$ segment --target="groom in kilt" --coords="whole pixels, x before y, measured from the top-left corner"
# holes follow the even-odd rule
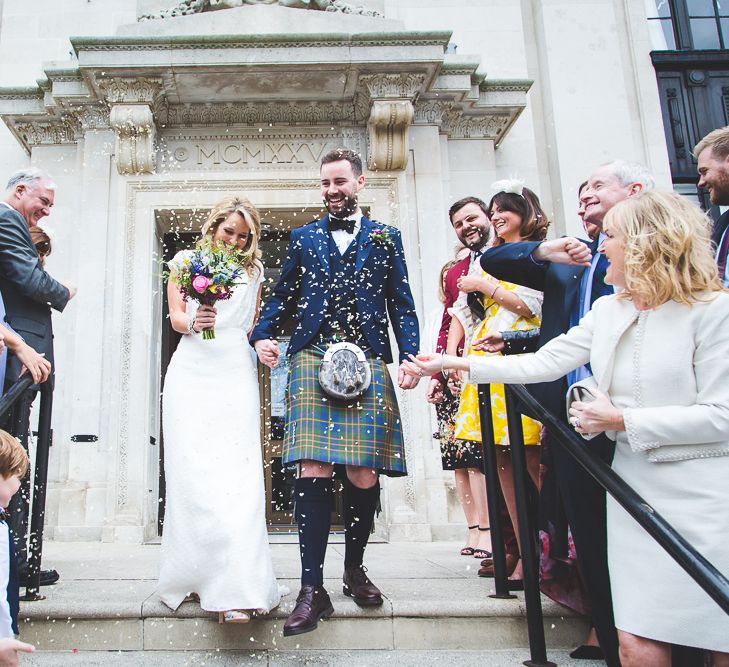
[[[282,463],[298,462],[300,468],[294,495],[302,571],[301,588],[295,608],[284,625],[285,637],[315,630],[319,620],[333,614],[333,607],[323,584],[323,568],[329,533],[332,501],[332,473],[335,465],[347,467],[344,489],[345,556],[342,591],[361,607],[382,605],[381,592],[368,577],[362,561],[379,499],[379,475],[398,476],[407,475],[401,424],[395,392],[386,364],[393,362],[388,333],[388,312],[398,345],[400,362],[419,349],[418,325],[399,230],[374,223],[362,215],[357,198],[365,183],[360,156],[347,149],[335,149],[321,159],[321,194],[329,215],[292,231],[287,256],[279,279],[250,338],[262,363],[275,368],[279,354],[276,335],[284,322],[293,317],[296,324],[288,349],[291,356],[287,396],[287,419]],[[353,400],[339,400],[324,392],[319,381],[320,364],[329,345],[342,342],[353,343],[364,351],[372,382],[363,395]],[[398,386],[411,390],[418,381],[398,370]]]

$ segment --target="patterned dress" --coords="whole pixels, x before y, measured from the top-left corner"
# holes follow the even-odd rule
[[[507,309],[498,302],[483,295],[482,299],[485,311],[484,319],[478,324],[471,326],[471,315],[465,300],[460,298],[450,311],[451,315],[458,318],[468,332],[470,326],[473,331],[464,356],[476,355],[484,356],[490,353],[471,349],[474,342],[489,333],[505,331],[526,330],[539,327],[541,322],[542,293],[532,289],[503,281],[497,281],[502,290],[513,292],[524,302],[534,316],[526,318]],[[456,417],[455,438],[462,441],[481,442],[481,426],[479,418],[477,384],[464,384]],[[503,384],[491,384],[491,401],[495,443],[504,446],[509,445]],[[525,445],[538,445],[541,438],[541,423],[522,415]],[[489,274],[482,272],[483,277],[494,280]]]

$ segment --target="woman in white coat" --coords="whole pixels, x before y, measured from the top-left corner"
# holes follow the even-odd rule
[[[729,575],[729,511],[729,296],[719,280],[710,243],[709,220],[697,208],[675,193],[649,192],[616,205],[605,217],[605,240],[600,249],[610,262],[605,280],[621,290],[619,294],[601,298],[577,326],[533,354],[515,357],[463,358],[422,355],[412,361],[409,371],[416,375],[441,371],[441,366],[469,371],[473,382],[526,383],[552,381],[588,362],[599,386],[608,388],[592,403],[573,403],[570,418],[577,432],[586,434],[604,431],[617,441],[613,469],[723,574]],[[619,631],[621,661],[624,667],[671,667],[671,643],[697,647],[713,651],[715,667],[729,667],[729,617],[612,498],[608,497],[608,552],[616,625]]]

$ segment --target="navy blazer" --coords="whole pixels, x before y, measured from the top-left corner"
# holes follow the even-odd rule
[[[408,278],[400,232],[396,228],[375,223],[363,216],[360,230],[354,242],[358,244],[355,270],[356,274],[356,304],[360,319],[361,332],[374,353],[388,364],[393,361],[388,332],[388,314],[397,340],[400,361],[419,351],[419,328]],[[261,339],[274,338],[285,321],[293,317],[296,324],[288,349],[289,354],[294,354],[313,341],[321,328],[329,297],[330,282],[328,216],[293,230],[279,281],[262,310],[260,320],[250,336],[251,345]],[[387,230],[392,243],[379,242],[372,239],[371,232],[378,228]]]
[[[6,321],[25,341],[39,353],[43,353],[53,365],[53,338],[51,316],[51,307],[62,312],[71,297],[68,289],[49,275],[43,268],[25,220],[19,212],[0,204],[0,288],[6,311]],[[6,383],[14,382],[20,373],[21,365],[14,355],[9,355],[7,368]]]
[[[541,242],[515,242],[489,248],[481,257],[481,264],[484,270],[496,278],[535,289],[544,293],[539,341],[539,348],[552,339],[566,332],[570,328],[571,316],[578,304],[580,283],[585,267],[546,262],[537,263],[530,256]],[[554,382],[528,385],[529,390],[544,406],[557,415],[564,416],[564,403],[567,386],[565,377]],[[594,242],[590,245],[594,252],[596,248]]]

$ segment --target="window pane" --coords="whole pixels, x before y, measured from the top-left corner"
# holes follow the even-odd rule
[[[671,9],[668,0],[645,0],[646,14],[648,18],[666,18],[671,16]]]
[[[676,46],[672,22],[670,19],[654,19],[648,21],[649,27],[649,34],[652,50],[676,50]]]
[[[702,17],[715,16],[715,11],[712,0],[687,0],[687,6],[690,17]]]
[[[718,35],[716,21],[713,19],[690,19],[690,25],[694,49],[716,49],[720,48],[719,38]]]
[[[724,44],[724,48],[729,48],[729,19],[721,19],[721,27]]]

